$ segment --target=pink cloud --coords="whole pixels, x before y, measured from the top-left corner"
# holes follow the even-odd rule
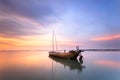
[[[115,35],[105,36],[101,37],[93,38],[90,40],[97,41],[102,41],[113,40],[120,39],[120,34]]]

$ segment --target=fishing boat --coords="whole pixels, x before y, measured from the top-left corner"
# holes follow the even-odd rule
[[[55,36],[53,31],[52,44],[52,51],[49,51],[49,56],[57,57],[57,58],[70,59],[76,59],[78,55],[83,51],[79,50],[78,45],[76,48],[78,49],[74,50],[71,50],[67,52],[63,51],[65,52],[60,52],[56,50],[54,50],[54,41],[55,39],[56,41],[56,37],[53,36]],[[55,40],[56,43],[56,49],[57,47],[57,43]]]
[[[51,51],[49,52],[49,56],[57,57],[57,58],[70,59],[76,59],[79,54],[81,51],[79,50],[80,51],[75,50],[71,50],[68,52],[59,52]]]

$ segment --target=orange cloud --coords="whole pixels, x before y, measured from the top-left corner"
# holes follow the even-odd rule
[[[52,42],[51,39],[52,39],[51,36],[52,35],[46,34],[44,35],[33,35],[29,36],[31,35],[27,36],[22,36],[19,38],[12,38],[0,37],[0,45],[1,43],[0,48],[2,50],[8,50],[6,49],[11,50],[11,49],[14,50],[23,50],[28,49],[26,50],[31,49],[43,49],[47,50],[48,48],[48,50],[52,48],[51,47],[52,43],[50,42]],[[60,36],[58,37],[57,38],[57,42],[58,48],[65,46],[64,47],[70,46],[69,47],[77,46],[76,45],[76,43],[72,41],[70,41],[70,39]]]
[[[45,36],[29,36],[18,38],[10,38],[0,37],[0,45],[1,43],[0,48],[1,50],[14,49],[32,49],[30,48],[35,47],[42,46],[40,47],[48,46],[52,43],[48,40],[43,40],[49,37],[46,36],[48,35],[43,35]]]
[[[111,40],[120,39],[120,34],[116,35],[113,35],[109,36],[99,37],[91,39],[91,40],[96,41],[104,41]]]

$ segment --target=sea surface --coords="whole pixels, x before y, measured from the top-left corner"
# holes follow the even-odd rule
[[[49,51],[1,51],[0,54],[0,80],[120,80],[120,52],[118,51],[88,51],[82,52],[83,57],[84,55],[83,62],[84,63],[79,63],[79,61],[75,60],[66,60],[53,58],[49,57],[48,52]]]

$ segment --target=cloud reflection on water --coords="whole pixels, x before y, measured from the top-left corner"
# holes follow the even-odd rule
[[[120,61],[108,60],[98,60],[94,62],[96,65],[108,67],[112,68],[116,68],[120,69]]]

